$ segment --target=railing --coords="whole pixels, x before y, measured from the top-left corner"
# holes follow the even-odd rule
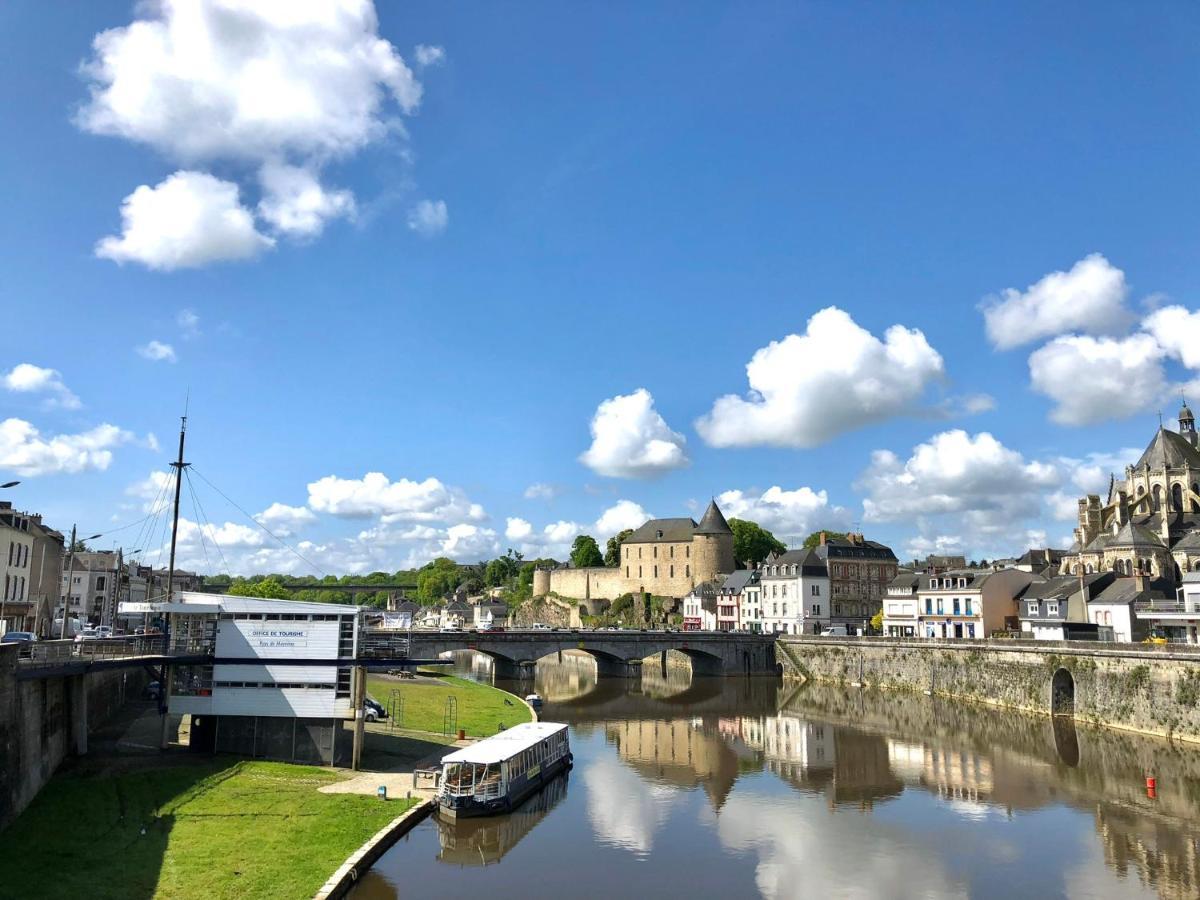
[[[1183,601],[1172,599],[1153,599],[1135,602],[1135,611],[1139,613],[1164,613],[1191,614],[1200,616],[1200,601],[1195,600]]]
[[[28,666],[50,666],[63,663],[160,655],[164,652],[164,639],[162,635],[90,639],[81,641],[69,640],[56,640],[26,643],[22,645],[18,657],[21,663]]]
[[[409,656],[410,645],[407,631],[372,631],[364,631],[360,636],[359,647],[359,656],[369,658],[386,658],[405,657]]]

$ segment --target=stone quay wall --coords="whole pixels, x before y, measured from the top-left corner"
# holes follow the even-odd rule
[[[115,669],[83,675],[31,680],[17,680],[18,644],[2,644],[0,648],[0,830],[6,827],[32,800],[67,756],[86,753],[88,734],[108,721],[124,704],[126,699],[139,697],[149,677],[141,669]]]
[[[906,691],[922,692],[1044,714],[1069,711],[1064,671],[1070,675],[1074,717],[1078,721],[1200,743],[1200,652],[1177,645],[1158,646],[1036,641],[919,641],[885,638],[824,638],[812,636],[786,636],[779,639],[776,656],[787,677]]]

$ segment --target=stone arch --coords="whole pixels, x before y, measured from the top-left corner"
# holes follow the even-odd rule
[[[1189,502],[1190,512],[1200,512],[1200,483],[1192,482]]]
[[[1125,570],[1124,561],[1121,559],[1117,559],[1114,564],[1114,570],[1117,575],[1121,576],[1125,575]]]
[[[1200,559],[1197,559],[1192,565],[1192,570],[1200,572]]]
[[[1093,574],[1094,572],[1093,565],[1090,563],[1088,563],[1085,568],[1085,574]]]
[[[1051,684],[1051,714],[1055,716],[1074,716],[1075,710],[1075,682],[1072,673],[1064,668],[1059,668],[1053,674]]]
[[[1176,512],[1183,512],[1183,490],[1181,484],[1177,482],[1171,486],[1171,502],[1172,510]]]

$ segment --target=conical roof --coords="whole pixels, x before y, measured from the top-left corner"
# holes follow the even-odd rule
[[[1185,463],[1200,469],[1200,452],[1189,443],[1187,439],[1177,433],[1160,427],[1155,436],[1135,465],[1136,470],[1147,466],[1152,470],[1175,468],[1182,468]]]
[[[1106,544],[1111,547],[1142,546],[1162,547],[1163,543],[1160,537],[1145,527],[1131,523],[1126,523]]]
[[[703,535],[732,534],[731,529],[713,498],[694,533]]]

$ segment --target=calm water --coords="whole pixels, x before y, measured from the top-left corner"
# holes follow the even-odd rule
[[[1070,725],[928,698],[783,684],[776,679],[688,679],[647,673],[641,682],[595,679],[588,664],[566,657],[563,665],[540,665],[535,687],[547,699],[543,719],[571,723],[574,771],[511,816],[451,824],[428,819],[390,850],[354,891],[355,900],[416,896],[501,898],[687,896],[700,897],[1200,897],[1200,748]],[[1145,774],[1158,776],[1157,798],[1147,797]],[[527,693],[529,685],[500,685]]]

